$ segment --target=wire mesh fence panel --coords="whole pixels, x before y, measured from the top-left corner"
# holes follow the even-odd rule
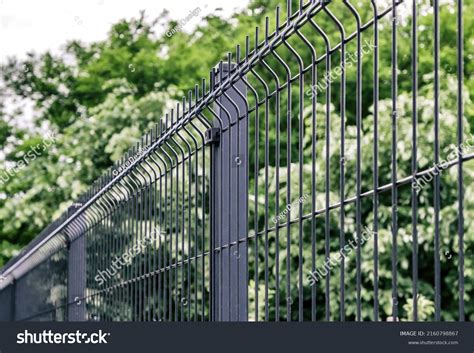
[[[250,95],[249,104],[250,225],[249,288],[250,301],[249,315],[252,320],[375,320],[465,320],[463,186],[470,178],[463,174],[462,164],[473,157],[467,145],[468,121],[463,115],[463,59],[462,2],[441,6],[439,2],[373,1],[364,3],[323,1],[297,5],[292,20],[280,25],[282,16],[278,7],[274,19],[267,18],[264,29],[256,31],[254,43],[262,43],[251,52],[259,57],[247,74]],[[418,63],[420,52],[431,58],[432,74],[419,90]],[[451,47],[456,47],[450,74],[441,77],[440,58]],[[447,26],[447,21],[455,21],[456,36],[440,44],[440,25]],[[288,1],[286,19],[293,13]],[[423,13],[423,26],[417,22],[419,13]],[[400,62],[408,70],[399,71]],[[418,36],[423,36],[424,42],[418,43]],[[450,303],[443,308],[441,302]]]
[[[14,319],[36,318],[100,321],[393,321],[473,320],[474,308],[465,304],[474,287],[464,284],[472,263],[467,243],[474,235],[463,214],[474,206],[464,196],[474,176],[468,162],[473,158],[469,121],[463,107],[471,101],[464,80],[463,1],[443,5],[438,1],[331,1],[288,2],[230,54],[212,70],[208,81],[204,79],[191,92],[78,199],[73,212],[66,213],[1,270],[0,296],[18,298],[29,278],[67,249],[69,265],[66,269],[70,296],[60,299],[37,299],[56,308],[46,313],[25,305]],[[59,291],[47,280],[36,291]],[[453,36],[440,36],[442,26],[451,30]],[[0,319],[12,312],[2,304]]]
[[[172,112],[164,124],[149,132],[109,174],[109,179],[120,173],[124,173],[122,178],[111,186],[101,199],[88,210],[86,219],[93,219],[84,235],[87,240],[87,282],[86,311],[88,320],[112,321],[121,320],[175,321],[204,320],[209,319],[209,294],[210,290],[209,267],[209,249],[210,243],[209,220],[209,152],[204,144],[204,120],[194,122],[171,134],[171,129],[175,129],[177,120]],[[172,135],[154,149],[150,148],[163,133]],[[127,170],[127,163],[133,163],[143,157],[138,164]],[[99,184],[91,190],[91,196],[103,187]]]
[[[67,321],[66,309],[67,305],[67,251],[63,249],[52,256],[24,275],[15,282],[15,294],[14,298],[15,302],[14,320],[19,321]]]

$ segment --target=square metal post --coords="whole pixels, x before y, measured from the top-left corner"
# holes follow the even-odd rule
[[[67,296],[68,300],[67,321],[85,321],[86,315],[86,305],[85,301],[86,287],[86,238],[84,234],[86,228],[83,214],[79,215],[66,230],[67,235],[70,240],[68,250],[68,261]],[[80,207],[80,205],[75,205],[70,207],[68,211],[69,215],[74,214]]]
[[[213,249],[214,253],[213,274],[213,319],[217,321],[248,321],[248,257],[247,253],[248,185],[248,116],[246,108],[246,87],[241,78],[224,91],[213,106],[221,121],[222,127],[218,142],[213,143],[213,186]],[[222,80],[230,73],[228,64],[222,64]],[[216,120],[213,127],[220,129],[220,125]],[[219,82],[220,76],[218,72],[216,81]]]

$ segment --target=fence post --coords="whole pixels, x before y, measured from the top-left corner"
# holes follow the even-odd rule
[[[246,86],[241,79],[229,86],[217,100],[214,107],[222,123],[219,139],[218,143],[213,143],[213,186],[213,250],[214,254],[213,269],[213,319],[217,321],[248,321],[248,289],[247,232],[248,148],[248,126],[245,97],[246,93]],[[229,73],[229,64],[221,64],[222,75],[218,72],[216,82],[226,77]],[[215,121],[213,126],[218,127],[219,123]]]
[[[66,233],[69,239],[68,252],[68,264],[67,287],[67,298],[69,305],[67,305],[67,321],[85,321],[86,313],[85,292],[86,294],[86,237],[84,236],[85,228],[84,216],[80,214],[72,224],[66,228]],[[80,208],[81,204],[75,204],[68,209],[68,216],[72,215]]]

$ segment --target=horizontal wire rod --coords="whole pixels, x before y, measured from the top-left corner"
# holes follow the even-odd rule
[[[414,175],[411,175],[404,178],[400,179],[395,183],[395,187],[399,187],[408,184],[416,178],[418,179],[435,171],[437,167],[433,167],[420,171]],[[460,161],[458,158],[446,163],[446,169],[450,168],[464,162],[474,159],[474,153],[464,155]],[[355,202],[357,198],[356,195],[328,206],[330,210],[336,209],[341,207]],[[322,208],[317,210],[313,213],[304,214],[303,219],[310,219],[311,217],[320,215],[325,213],[326,208]],[[388,183],[381,186],[377,189],[377,193],[389,191],[393,187],[393,183]],[[374,189],[363,192],[360,195],[361,198],[366,198],[372,196],[374,193]],[[294,219],[290,221],[290,224],[296,224],[300,219]],[[259,236],[265,234],[264,230],[256,233],[258,237]],[[274,231],[277,227],[272,227],[267,230],[270,231]],[[249,234],[249,238],[255,237],[255,233],[251,233],[253,234]],[[286,227],[286,223],[278,226],[280,228]],[[242,239],[238,242],[246,240]]]

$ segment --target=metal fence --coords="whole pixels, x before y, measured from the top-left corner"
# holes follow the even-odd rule
[[[274,18],[267,18],[263,33],[258,30],[213,70],[195,89],[82,195],[71,208],[2,269],[0,281],[0,320],[174,321],[387,320],[465,320],[463,189],[463,163],[474,156],[460,148],[464,142],[462,0],[456,1],[456,69],[454,134],[443,133],[454,124],[441,118],[440,35],[440,3],[434,0],[431,6],[432,29],[430,43],[419,44],[418,1],[323,1],[286,3],[286,16],[277,8]],[[426,96],[419,90],[418,51],[431,50],[433,72],[429,122],[420,111],[426,108]],[[450,143],[457,146],[455,158],[442,165],[456,175],[454,185],[441,174],[440,147]],[[444,227],[440,212],[448,197],[458,212],[448,228]],[[399,31],[401,27],[411,26],[408,54],[399,58]],[[420,296],[433,303],[433,313],[420,315]],[[450,263],[442,259],[446,238],[456,256]],[[410,87],[409,105],[401,102],[398,86]],[[398,60],[411,61],[410,72],[399,72]],[[381,47],[380,36],[390,36],[391,47]],[[428,136],[418,130],[422,123],[432,127]],[[443,301],[459,303],[457,308],[443,306]],[[419,187],[426,176],[433,176],[424,188]],[[390,96],[380,97],[380,91],[389,87]],[[427,234],[425,224],[433,225],[433,233]]]

